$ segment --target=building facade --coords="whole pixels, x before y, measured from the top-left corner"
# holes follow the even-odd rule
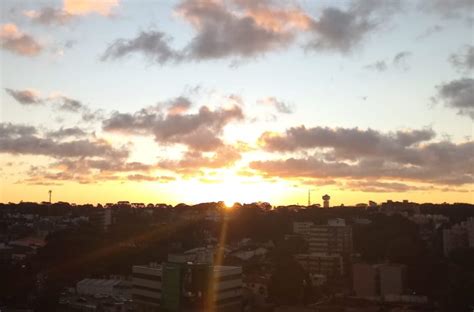
[[[295,255],[295,259],[308,273],[313,274],[321,274],[328,278],[340,276],[344,274],[343,264],[343,260],[341,255],[336,254],[316,253],[310,254],[301,254]]]

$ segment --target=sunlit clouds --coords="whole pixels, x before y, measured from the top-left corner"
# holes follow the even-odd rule
[[[303,203],[308,189],[331,195],[335,203],[352,203],[392,198],[419,201],[471,201],[474,181],[474,147],[472,139],[472,121],[474,117],[474,83],[471,76],[474,65],[474,49],[472,45],[472,1],[376,0],[328,1],[230,0],[119,1],[65,0],[34,2],[6,0],[0,22],[0,64],[2,68],[0,136],[2,200],[41,199],[46,188],[55,188],[64,200],[104,202],[133,198],[137,201],[202,202],[223,200],[230,204],[234,202],[267,201],[277,204]]]

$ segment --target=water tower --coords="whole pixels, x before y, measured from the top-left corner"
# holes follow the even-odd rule
[[[322,198],[324,202],[323,203],[323,207],[325,208],[329,208],[329,204],[330,196],[326,194],[322,197]]]

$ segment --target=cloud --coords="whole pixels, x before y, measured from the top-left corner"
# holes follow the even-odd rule
[[[379,181],[367,180],[357,181],[356,180],[347,182],[344,186],[353,190],[365,192],[379,193],[396,192],[402,192],[422,190],[428,190],[432,188],[428,187],[424,187],[395,182],[383,182]]]
[[[24,33],[19,30],[16,25],[10,23],[8,24],[3,24],[0,29],[0,44],[1,48],[9,51],[16,54],[24,56],[36,56],[42,51],[43,47],[30,35]]]
[[[344,53],[348,52],[361,42],[367,34],[375,28],[374,24],[364,16],[359,16],[353,12],[331,7],[324,9],[320,18],[313,26],[315,37],[307,46],[308,49],[317,50],[332,50]]]
[[[402,131],[384,133],[370,129],[362,130],[355,128],[325,128],[321,127],[307,128],[302,126],[295,128],[290,128],[284,133],[271,133],[267,132],[262,135],[259,142],[263,149],[277,156],[292,153],[290,157],[274,160],[254,161],[250,163],[250,168],[258,171],[265,176],[271,177],[292,178],[335,179],[339,178],[354,179],[377,179],[408,180],[417,182],[460,185],[474,182],[474,142],[454,143],[447,141],[432,142],[436,134],[431,129]]]
[[[438,93],[434,100],[443,102],[445,106],[457,110],[459,115],[464,115],[468,116],[472,119],[474,119],[474,79],[470,78],[463,78],[455,80],[437,86]]]
[[[149,30],[151,31],[141,31],[136,38],[128,40],[124,39],[117,39],[107,47],[106,51],[102,54],[101,59],[103,61],[118,59],[133,53],[142,53],[150,60],[159,64],[164,64],[170,62],[179,62],[182,58],[181,53],[172,49],[169,45],[169,40],[164,33],[157,31]]]
[[[80,128],[76,127],[71,127],[69,128],[61,128],[57,130],[48,132],[46,137],[55,138],[60,138],[60,139],[68,137],[75,137],[75,138],[79,137],[83,137],[87,135],[85,131]]]
[[[474,6],[474,2],[471,0],[452,0],[448,1],[444,0],[420,0],[419,9],[425,12],[429,12],[440,15],[445,18],[451,19],[455,18],[472,16]]]
[[[230,5],[226,6],[226,2],[210,1],[203,1],[185,0],[176,9],[177,13],[192,25],[196,31],[196,35],[185,49],[190,58],[199,60],[232,57],[242,58],[255,57],[274,50],[287,46],[294,40],[297,30],[309,28],[310,19],[306,14],[296,8],[288,9],[272,6],[266,1],[261,1],[257,4],[253,5],[246,1],[234,1],[234,6]]]
[[[63,95],[59,93],[54,94],[47,97],[41,97],[39,92],[30,89],[20,90],[5,88],[5,91],[15,99],[19,103],[26,106],[31,105],[44,105],[48,104],[55,109],[59,111],[74,113],[81,113],[83,121],[96,121],[103,118],[101,110],[92,111],[89,107],[85,105],[80,101]]]
[[[168,115],[180,115],[188,111],[192,105],[192,104],[188,98],[184,97],[181,96],[176,98],[169,103],[168,104]]]
[[[93,140],[86,139],[66,141],[58,141],[46,136],[46,137],[41,136],[34,128],[21,125],[17,125],[9,123],[0,123],[0,153],[18,154],[41,155],[56,157],[113,157],[122,158],[128,156],[128,151],[124,149],[115,149],[106,141],[97,139]]]
[[[274,97],[266,97],[266,98],[258,100],[257,102],[258,104],[267,106],[272,107],[278,111],[280,113],[286,114],[290,114],[293,113],[293,109],[291,106],[284,102],[279,100]]]
[[[163,160],[158,162],[157,166],[164,169],[183,174],[190,174],[194,175],[201,169],[215,169],[233,166],[237,161],[241,159],[240,151],[236,148],[231,146],[222,146],[209,153],[204,153],[200,151],[187,151],[180,160]]]
[[[232,106],[228,108],[223,108],[212,111],[207,106],[202,106],[197,113],[177,114],[165,114],[155,109],[143,109],[133,114],[115,112],[107,119],[103,121],[103,129],[106,131],[130,135],[153,135],[156,141],[165,144],[183,144],[195,150],[208,151],[213,150],[223,145],[223,143],[220,137],[225,126],[232,121],[243,120],[243,113],[240,107],[236,106]]]
[[[407,58],[409,58],[412,54],[411,52],[407,51],[401,51],[394,56],[393,61],[394,66],[400,67],[404,69],[408,69],[408,65],[406,63]]]
[[[415,38],[419,40],[427,38],[437,33],[442,32],[444,28],[442,26],[438,25],[433,25],[425,30],[424,32],[419,35]]]
[[[79,101],[62,95],[55,95],[57,96],[52,96],[48,98],[48,102],[49,101],[53,102],[58,110],[77,113],[88,109]]]
[[[138,174],[135,174],[131,175],[127,175],[126,180],[131,181],[144,182],[142,181],[154,182],[167,183],[176,180],[176,178],[169,176],[157,176]]]
[[[92,13],[96,13],[102,15],[107,16],[111,14],[113,9],[119,4],[119,0],[64,0],[63,5],[64,11],[72,15],[83,15]]]
[[[141,53],[150,60],[160,64],[230,58],[236,63],[244,59],[254,59],[270,52],[286,49],[296,42],[300,37],[307,41],[306,48],[310,50],[327,50],[344,53],[348,52],[361,43],[370,32],[374,30],[391,15],[399,9],[399,0],[380,1],[366,0],[354,0],[348,8],[328,7],[324,9],[318,19],[312,17],[298,6],[293,3],[265,0],[256,1],[238,0],[221,1],[213,0],[183,0],[175,8],[175,13],[190,24],[194,31],[192,39],[180,49],[170,47],[171,39],[165,33],[155,30],[142,31],[132,39],[118,39],[109,45],[101,58],[103,61],[121,58],[133,53]]]
[[[371,70],[375,70],[379,72],[383,72],[387,70],[388,67],[385,61],[381,60],[382,61],[376,61],[375,63],[364,66],[364,68]]]
[[[453,67],[457,69],[460,72],[468,72],[474,69],[474,46],[472,45],[467,45],[458,53],[452,54],[449,58],[449,60]]]
[[[60,25],[64,25],[70,22],[74,17],[74,15],[67,12],[63,10],[50,7],[45,7],[37,11],[35,10],[24,11],[24,15],[30,18],[34,22],[40,24],[49,26]]]
[[[41,99],[39,95],[36,91],[28,89],[24,90],[16,90],[8,88],[5,88],[5,91],[11,96],[19,103],[23,105],[39,105],[43,104],[43,99]]]
[[[258,171],[262,174],[269,177],[326,179],[331,178],[364,179],[368,178],[375,179],[409,180],[417,182],[458,185],[474,183],[473,160],[474,146],[473,142],[455,144],[448,142],[430,143],[425,147],[414,149],[414,151],[422,161],[415,165],[398,159],[387,159],[378,155],[367,155],[350,161],[334,160],[327,160],[317,155],[301,157],[291,157],[286,159],[263,161],[254,161],[250,163],[250,168]]]
[[[396,67],[400,68],[407,71],[408,67],[408,66],[406,62],[407,58],[411,56],[411,52],[405,51],[401,51],[394,56],[391,62],[395,68]],[[386,71],[389,67],[389,65],[390,61],[383,60],[379,60],[371,64],[364,66],[365,69],[379,71],[377,72],[382,72]]]
[[[398,131],[394,133],[382,133],[371,129],[363,130],[356,128],[336,128],[320,127],[308,128],[301,126],[287,129],[283,134],[267,132],[263,133],[259,139],[259,143],[266,151],[291,152],[319,148],[331,148],[333,151],[331,156],[340,159],[354,159],[360,156],[369,155],[377,155],[392,158],[396,157],[403,158],[412,162],[416,162],[417,160],[412,153],[410,147],[419,143],[430,140],[436,135],[431,129],[403,131]]]
[[[400,10],[401,5],[401,1],[395,0],[382,1],[370,0],[360,0],[351,2],[349,8],[326,7],[322,12],[318,20],[314,21],[311,28],[314,36],[311,41],[307,44],[307,49],[314,50],[326,50],[344,53],[349,52],[359,45],[369,34],[388,22],[390,16]]]

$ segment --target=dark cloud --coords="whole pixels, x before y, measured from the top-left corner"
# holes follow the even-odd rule
[[[423,187],[401,183],[395,182],[386,182],[368,180],[364,180],[360,181],[350,181],[344,186],[353,190],[367,192],[376,192],[374,193],[381,192],[385,193],[388,192],[402,192],[422,190],[428,190],[432,188],[428,187]]]
[[[152,110],[143,109],[133,114],[115,112],[110,118],[103,121],[103,127],[104,131],[117,132],[124,134],[147,135],[153,135],[156,141],[165,144],[173,144],[178,143],[186,145],[193,149],[207,151],[215,149],[223,145],[223,143],[219,137],[222,133],[224,127],[231,121],[243,119],[243,113],[240,107],[234,106],[224,109],[210,110],[207,106],[202,106],[197,113],[179,114],[167,114],[151,109]]]
[[[161,64],[169,62],[179,62],[182,58],[180,52],[173,50],[169,45],[169,40],[164,33],[157,31],[149,30],[151,31],[141,31],[138,36],[132,39],[118,39],[108,46],[101,59],[103,61],[118,59],[133,53],[143,53],[148,58],[154,62]]]
[[[250,167],[267,176],[287,178],[313,178],[317,179],[338,178],[363,179],[369,178],[376,179],[382,178],[386,179],[407,180],[418,182],[460,185],[474,183],[474,158],[474,146],[472,142],[457,144],[446,142],[432,143],[414,150],[421,161],[416,165],[409,162],[404,162],[400,159],[387,159],[378,155],[367,155],[351,161],[329,161],[317,155],[297,158],[293,157],[281,160],[261,161],[250,162]]]
[[[295,24],[297,18],[304,24],[309,19],[304,13],[296,11],[287,11],[269,6],[267,2],[262,1],[257,5],[252,5],[245,1],[237,2],[237,7],[241,10],[240,14],[235,12],[230,5],[226,6],[223,2],[185,0],[178,6],[177,11],[184,19],[190,22],[197,31],[196,35],[185,49],[190,58],[199,60],[232,57],[244,58],[257,56],[276,49],[284,47],[293,41],[295,35],[294,28],[303,24]]]
[[[319,20],[314,23],[313,29],[316,36],[307,46],[308,49],[321,50],[332,50],[344,53],[348,52],[351,50],[363,40],[368,33],[375,29],[375,25],[368,19],[364,16],[360,16],[353,12],[331,7],[324,9]]]
[[[259,140],[259,142],[265,150],[272,151],[288,152],[319,148],[320,149],[328,148],[333,149],[331,156],[340,159],[354,159],[360,156],[371,155],[377,155],[392,158],[403,158],[407,161],[415,163],[419,161],[412,152],[411,146],[426,141],[431,140],[435,135],[431,129],[421,130],[401,131],[385,134],[371,129],[363,130],[356,128],[325,128],[321,127],[307,128],[301,125],[300,127],[290,128],[283,134],[276,134],[268,132],[262,134]]]
[[[39,155],[55,157],[92,157],[96,156],[101,157],[113,157],[122,158],[128,156],[128,151],[124,149],[115,149],[110,144],[103,140],[92,140],[86,139],[66,141],[61,141],[55,140],[49,137],[42,137],[34,128],[8,123],[0,123],[0,153]]]
[[[468,116],[472,119],[474,119],[474,79],[468,78],[463,78],[451,81],[437,86],[438,91],[435,101],[440,101],[444,103],[446,107],[452,108],[457,110],[458,114]]]
[[[290,128],[283,134],[264,133],[259,140],[265,150],[277,154],[284,152],[299,155],[283,159],[251,162],[249,167],[268,177],[326,179],[346,178],[359,180],[364,179],[380,179],[407,180],[419,182],[460,185],[474,182],[474,142],[454,143],[448,141],[430,142],[435,136],[433,130],[422,130],[400,131],[389,133],[383,133],[373,130],[366,130],[339,128],[327,128],[317,127],[308,129],[302,126],[297,128]]]
[[[467,45],[458,53],[452,54],[449,58],[450,63],[452,64],[454,68],[461,72],[468,72],[474,69],[474,46],[472,45]]]
[[[318,20],[312,22],[312,32],[315,36],[307,45],[307,49],[320,50],[330,50],[343,53],[349,52],[363,41],[369,34],[388,22],[390,16],[399,11],[401,7],[401,1],[397,0],[380,1],[372,0],[360,0],[351,2],[350,6],[346,9],[333,7],[328,7],[323,10]]]
[[[87,135],[85,131],[80,128],[76,127],[72,127],[70,128],[61,128],[57,130],[48,132],[46,136],[53,138],[57,138],[76,137],[83,137]]]
[[[59,96],[54,100],[58,101],[58,105],[57,107],[58,109],[63,111],[74,112],[76,113],[81,111],[85,109],[85,107],[80,101],[64,96]]]
[[[232,58],[234,64],[244,59],[252,59],[273,51],[284,49],[295,43],[300,35],[309,33],[311,38],[305,47],[311,50],[328,50],[345,53],[351,50],[363,41],[367,35],[381,24],[386,23],[390,15],[399,10],[399,0],[378,1],[370,0],[356,0],[351,2],[348,8],[330,7],[324,8],[318,19],[312,17],[298,6],[291,2],[275,1],[251,1],[239,0],[217,1],[183,0],[175,7],[175,12],[192,26],[195,33],[192,39],[180,49],[172,48],[169,43],[171,41],[165,33],[154,30],[142,31],[133,39],[119,39],[109,45],[101,59],[105,60],[121,58],[132,53],[141,53],[154,62],[161,64],[185,61],[197,61],[213,59]]]
[[[50,26],[59,25],[63,25],[69,23],[75,16],[61,9],[58,9],[50,7],[45,7],[37,11],[32,10],[24,12],[24,15],[30,18],[33,22],[44,25]]]
[[[8,88],[5,88],[5,91],[11,96],[19,103],[23,105],[36,105],[43,104],[43,101],[35,91],[31,90],[16,90]]]
[[[24,56],[35,56],[39,54],[43,49],[42,45],[36,41],[36,39],[30,35],[22,32],[18,29],[16,25],[12,24],[5,24],[0,27],[0,47],[13,53]]]

